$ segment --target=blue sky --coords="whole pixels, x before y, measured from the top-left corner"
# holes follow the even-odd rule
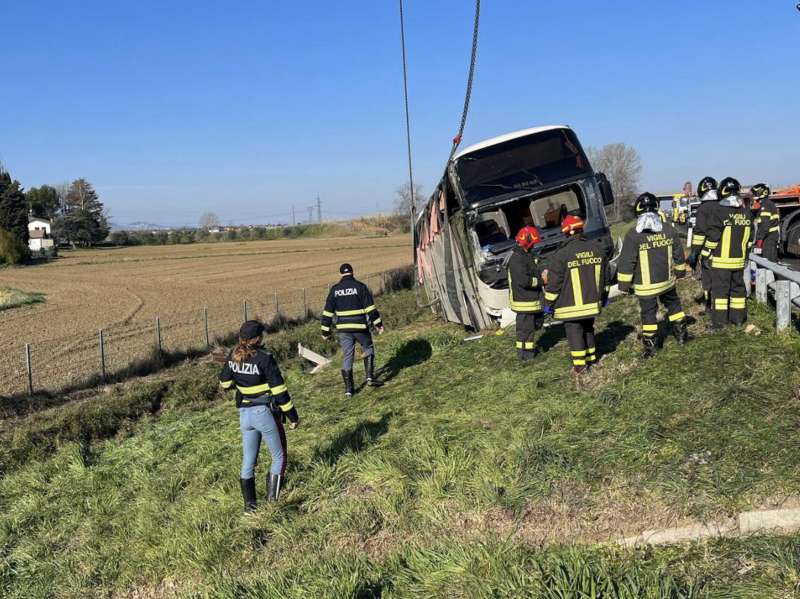
[[[117,223],[140,221],[194,225],[203,211],[212,210],[225,222],[287,222],[292,204],[302,218],[319,192],[328,218],[391,209],[395,188],[406,180],[405,149],[397,1],[370,0],[281,2],[49,2],[0,0],[5,32],[0,38],[4,80],[0,94],[0,160],[27,187],[85,177],[95,184]],[[793,0],[719,0],[529,2],[485,0],[473,101],[464,144],[533,125],[566,123],[574,127],[586,147],[621,141],[638,148],[644,164],[642,186],[655,191],[678,190],[686,178],[696,181],[705,174],[738,176],[743,182],[768,181],[774,185],[800,182],[800,15]],[[463,102],[473,9],[468,0],[406,1],[415,178],[429,191],[442,171]]]

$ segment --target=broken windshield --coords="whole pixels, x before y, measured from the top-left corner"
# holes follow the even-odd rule
[[[473,204],[513,191],[534,191],[544,185],[591,172],[586,158],[574,133],[568,129],[556,129],[522,137],[480,149],[458,159],[456,163],[456,171],[466,204]]]

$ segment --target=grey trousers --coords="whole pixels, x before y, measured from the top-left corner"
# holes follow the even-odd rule
[[[337,334],[344,356],[342,369],[347,371],[352,370],[355,356],[356,343],[362,346],[364,357],[374,355],[374,347],[371,334],[367,331],[363,332],[342,332]]]

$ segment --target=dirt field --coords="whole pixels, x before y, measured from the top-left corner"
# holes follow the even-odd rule
[[[270,317],[275,313],[276,303],[282,312],[293,316],[302,312],[304,287],[307,306],[318,311],[330,284],[338,279],[338,265],[345,260],[353,264],[358,277],[409,264],[411,256],[409,237],[375,238],[346,238],[203,244],[67,251],[56,262],[40,266],[0,270],[0,286],[45,293],[45,303],[0,312],[0,395],[23,391],[27,384],[24,373],[24,343],[32,344],[36,387],[54,388],[98,370],[98,329],[104,329],[108,369],[122,368],[131,358],[143,357],[154,344],[154,318],[160,316],[164,349],[175,349],[201,344],[204,340],[203,308],[208,307],[210,335],[225,334],[234,328],[243,316],[243,299],[248,301],[248,316]],[[366,281],[373,286],[380,286],[380,276]]]

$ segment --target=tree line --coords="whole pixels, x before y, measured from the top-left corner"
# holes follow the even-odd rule
[[[60,242],[83,247],[92,246],[105,240],[109,233],[108,215],[95,189],[85,178],[78,178],[71,183],[57,186],[43,185],[25,191],[19,181],[13,179],[8,171],[0,164],[0,263],[21,264],[30,258],[28,223],[29,216],[43,218],[51,221],[51,235]]]

